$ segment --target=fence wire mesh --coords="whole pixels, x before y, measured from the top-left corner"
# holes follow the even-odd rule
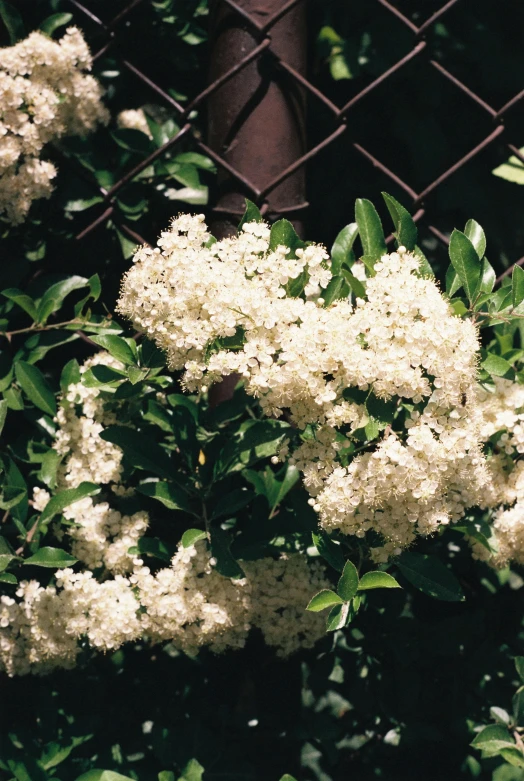
[[[368,71],[343,83],[316,78],[315,57],[310,48],[307,74],[301,73],[273,47],[272,30],[299,6],[306,6],[310,15],[319,13],[319,4],[313,0],[291,0],[276,4],[279,8],[261,22],[260,5],[256,14],[246,10],[254,4],[241,0],[216,0],[235,15],[237,25],[252,33],[254,44],[248,52],[237,55],[229,69],[190,97],[185,105],[171,95],[125,45],[136,11],[150,0],[134,0],[120,8],[114,16],[107,18],[108,5],[93,1],[67,0],[75,22],[84,29],[93,51],[95,63],[110,55],[146,90],[173,112],[180,132],[133,167],[107,190],[91,179],[92,186],[104,201],[96,216],[77,233],[80,241],[114,216],[114,198],[151,164],[191,137],[194,147],[213,160],[222,174],[233,180],[242,193],[272,217],[280,216],[270,209],[270,195],[284,181],[306,166],[308,202],[292,203],[279,209],[280,214],[308,208],[318,221],[329,206],[334,184],[325,173],[340,166],[347,172],[347,188],[341,179],[336,183],[339,205],[334,220],[344,211],[347,220],[350,198],[362,194],[375,197],[380,189],[389,189],[410,209],[416,222],[430,235],[446,246],[451,228],[448,210],[437,197],[464,170],[476,165],[489,174],[494,162],[501,164],[511,155],[524,164],[524,156],[518,149],[524,142],[524,88],[506,94],[515,81],[515,74],[502,85],[489,85],[489,95],[479,93],[477,75],[469,82],[463,75],[475,65],[468,62],[468,46],[457,47],[449,62],[466,63],[466,67],[450,67],[447,60],[435,54],[433,35],[436,30],[442,38],[453,34],[454,22],[461,31],[474,10],[468,0],[450,0],[446,3],[378,0],[349,4],[355,7],[364,6],[372,25],[374,17],[389,28],[394,47],[383,37],[383,49],[374,60],[384,65],[375,76]],[[307,94],[309,142],[305,151],[262,186],[207,143],[203,118],[210,98],[254,61],[276,80],[285,74],[287,81]],[[403,96],[438,90],[451,99],[452,109],[447,128],[437,133],[440,148],[445,147],[446,164],[437,172],[426,166],[432,175],[426,177],[423,165],[410,180],[403,158],[407,150],[390,143],[388,128],[401,120],[404,111]],[[412,126],[417,145],[432,145],[431,136],[424,137],[423,127]],[[120,228],[139,243],[154,241],[154,236],[140,236],[126,224]],[[524,262],[524,258],[503,256],[502,265]],[[504,40],[499,45],[499,67],[504,68]],[[516,185],[510,185],[515,202],[522,198]],[[426,127],[436,103],[427,106]],[[448,111],[444,99],[438,110],[443,116]],[[143,36],[155,36],[155,29],[143,30]],[[226,209],[237,219],[238,209]],[[463,133],[465,116],[470,130]],[[520,238],[513,243],[512,251],[519,247]],[[495,147],[487,162],[483,156]],[[354,26],[361,23],[355,12]],[[426,158],[433,151],[425,149]]]

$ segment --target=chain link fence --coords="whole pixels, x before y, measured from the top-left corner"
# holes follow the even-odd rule
[[[502,185],[517,219],[522,194],[517,185],[499,182],[490,174],[493,167],[512,155],[524,164],[519,146],[524,143],[524,90],[512,87],[524,71],[488,84],[488,97],[477,89],[482,87],[467,40],[459,45],[439,47],[448,55],[440,56],[436,40],[457,42],[461,33],[481,10],[465,0],[450,0],[446,3],[372,0],[342,10],[353,31],[360,26],[367,30],[380,23],[384,51],[373,44],[373,68],[363,68],[355,78],[330,81],[319,65],[315,42],[323,13],[337,13],[337,2],[321,4],[312,0],[217,0],[218,12],[227,10],[228,23],[250,34],[243,51],[231,51],[229,66],[203,88],[198,88],[185,105],[171,95],[125,45],[138,8],[150,0],[135,0],[120,7],[115,15],[107,19],[108,5],[94,1],[67,0],[75,22],[84,29],[93,50],[95,63],[110,54],[144,88],[171,111],[180,127],[178,134],[125,173],[109,190],[90,182],[104,201],[97,214],[77,235],[79,241],[113,217],[115,197],[146,168],[187,140],[217,164],[219,179],[237,194],[221,206],[220,188],[211,194],[211,206],[237,220],[241,210],[239,196],[251,198],[272,220],[285,213],[298,220],[306,213],[316,237],[328,241],[334,230],[351,220],[351,200],[361,194],[375,199],[382,188],[390,191],[410,209],[429,246],[445,245],[459,211],[447,208],[456,182],[464,183],[463,173],[475,180],[479,171],[483,182],[472,201],[481,196],[495,214],[500,200],[496,189]],[[219,96],[226,95],[228,82],[236,84],[255,66],[287,96],[294,95],[294,112],[300,114],[307,103],[307,141],[301,130],[304,118],[298,115],[299,139],[293,160],[289,159],[289,147],[283,155],[271,154],[272,175],[261,183],[247,149],[241,159],[230,154],[236,139],[229,137],[227,150],[208,141],[206,109],[227,114],[229,108]],[[424,133],[424,125],[404,128],[402,145],[389,131],[403,122],[405,98],[415,101],[403,125],[409,125],[415,110],[427,125],[447,115],[448,125],[439,125],[436,133]],[[308,14],[307,67],[296,66],[295,47],[301,47],[296,12]],[[518,260],[524,248],[519,234],[505,247],[499,241],[502,268]],[[428,160],[433,154],[432,144],[439,149],[439,171],[434,164],[417,166],[416,148],[406,151],[412,138]],[[505,72],[505,40],[499,41],[495,30],[490,40],[497,40],[498,61],[494,72]],[[288,23],[289,47],[274,46],[274,32]],[[272,198],[284,182],[298,182],[288,200]],[[154,241],[155,236],[141,236],[125,225],[121,228],[136,242]],[[253,89],[252,105],[242,107],[249,113],[260,97]],[[274,113],[266,117],[267,124],[280,121]],[[155,35],[155,29],[143,29],[143,36]],[[502,11],[511,17],[512,1]],[[267,128],[259,127],[262,146]],[[305,197],[299,198],[306,172]],[[477,23],[489,28],[489,19]],[[507,22],[518,26],[519,17]],[[416,161],[405,166],[406,157]],[[236,130],[240,133],[245,116]]]

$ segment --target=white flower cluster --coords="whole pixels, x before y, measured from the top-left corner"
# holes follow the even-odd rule
[[[115,445],[102,439],[99,434],[108,426],[117,423],[119,405],[102,394],[99,388],[86,386],[80,381],[69,386],[59,408],[56,420],[59,426],[54,447],[64,458],[58,469],[58,489],[75,488],[83,481],[104,485],[110,484],[115,493],[122,491],[121,478],[122,450]],[[112,572],[123,574],[132,569],[133,558],[127,552],[146,532],[149,522],[148,514],[142,511],[127,516],[112,508],[109,502],[97,502],[95,498],[86,497],[66,508],[63,513],[66,519],[73,522],[68,532],[73,539],[72,553],[92,570],[102,566]],[[102,365],[121,370],[124,365],[103,351],[86,360],[80,370],[82,376],[95,365]],[[34,503],[37,510],[45,507],[42,489],[35,489]]]
[[[107,123],[109,116],[101,101],[102,90],[95,78],[85,73],[91,66],[91,57],[86,43],[79,29],[70,27],[60,41],[56,42],[40,32],[32,32],[28,38],[13,46],[0,49],[0,212],[6,212],[8,220],[14,225],[23,221],[33,200],[49,196],[52,190],[51,182],[57,173],[54,164],[38,159],[45,144],[64,135],[84,135],[94,129],[99,122]]]
[[[205,543],[201,541],[195,546],[179,549],[171,564],[154,574],[137,558],[133,575],[126,577],[119,575],[100,584],[91,572],[75,573],[70,568],[57,572],[56,585],[45,588],[35,581],[21,583],[16,594],[18,600],[5,596],[0,597],[0,668],[12,676],[36,672],[44,673],[56,667],[73,667],[80,649],[79,641],[85,637],[92,647],[105,651],[115,650],[124,643],[144,637],[153,642],[170,641],[176,648],[193,655],[205,644],[215,653],[244,646],[249,630],[256,627],[279,656],[287,656],[302,647],[311,647],[324,635],[324,619],[319,614],[304,611],[314,593],[328,585],[318,563],[309,564],[306,558],[297,554],[275,560],[268,558],[244,564],[246,577],[234,580],[223,577],[212,567],[212,560]]]
[[[428,534],[463,515],[464,508],[480,503],[489,472],[481,449],[476,377],[478,338],[474,323],[455,316],[433,280],[417,276],[419,261],[403,249],[381,258],[366,285],[366,299],[336,301],[326,308],[319,292],[331,280],[330,261],[323,247],[310,245],[293,253],[284,246],[270,246],[270,228],[263,223],[246,223],[238,236],[212,244],[202,216],[181,216],[174,220],[170,231],[162,234],[156,249],[140,248],[134,257],[135,265],[124,277],[118,309],[165,349],[171,369],[185,369],[184,382],[190,390],[203,390],[226,374],[236,372],[243,376],[248,394],[258,397],[267,415],[280,416],[285,408],[298,428],[314,425],[315,435],[295,451],[292,459],[304,473],[304,481],[324,528],[363,536],[369,528],[379,532],[387,544],[374,554],[380,559],[413,541],[416,533]],[[340,463],[338,452],[350,444],[353,432],[366,426],[370,419],[366,407],[351,400],[351,389],[371,394],[374,399],[392,402],[406,419],[401,431],[388,429],[346,467]],[[306,273],[305,298],[288,296],[285,285]],[[241,342],[240,348],[227,348],[229,337]]]

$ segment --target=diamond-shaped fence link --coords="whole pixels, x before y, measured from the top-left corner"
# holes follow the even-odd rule
[[[376,14],[387,14],[396,25],[402,25],[412,43],[404,55],[367,84],[341,106],[336,103],[310,80],[298,49],[305,43],[305,11],[311,0],[217,0],[213,8],[216,28],[224,24],[244,34],[238,49],[231,45],[235,38],[227,39],[218,72],[213,66],[214,49],[211,45],[211,80],[199,94],[191,97],[185,106],[169,94],[125,54],[120,55],[119,43],[136,8],[149,0],[134,0],[109,21],[103,21],[93,10],[89,1],[68,0],[76,22],[82,26],[82,16],[89,21],[100,47],[94,51],[94,61],[109,53],[119,59],[122,67],[174,112],[181,129],[174,137],[130,170],[108,190],[91,181],[104,200],[99,215],[76,236],[79,241],[114,216],[113,202],[117,194],[146,168],[190,136],[196,148],[215,162],[226,189],[226,195],[219,189],[211,204],[215,219],[228,216],[234,224],[241,214],[243,197],[251,198],[271,220],[285,214],[299,221],[301,212],[307,207],[304,177],[309,162],[345,133],[352,149],[406,195],[404,201],[416,220],[445,245],[449,240],[426,204],[427,198],[502,136],[508,153],[524,162],[518,146],[522,139],[506,137],[505,117],[524,99],[524,88],[502,105],[493,106],[428,53],[427,34],[464,0],[448,0],[420,23],[416,23],[389,0],[365,0],[376,7]],[[432,180],[416,188],[367,148],[365,138],[352,137],[352,115],[361,100],[372,97],[411,62],[435,72],[462,95],[464,113],[476,105],[490,122],[485,136]],[[267,86],[257,94],[260,84],[253,76],[254,72],[279,85],[285,101],[273,102],[265,117],[266,127],[257,126],[258,148],[246,148],[239,158],[236,134],[248,125],[247,117],[267,96]],[[280,153],[280,147],[264,157],[265,138],[272,125],[280,122],[278,111],[295,113],[297,139]],[[308,147],[303,131],[305,103],[310,108],[321,103],[328,118],[325,136],[317,143]],[[234,98],[244,77],[254,84],[240,121],[234,110],[228,119],[228,99]],[[226,116],[227,144],[215,143],[211,126],[221,116]],[[194,118],[196,109],[208,111],[208,139]],[[122,229],[136,242],[147,243],[146,239],[123,224]],[[281,186],[294,178],[296,186],[288,192]],[[268,179],[268,159],[273,172]],[[323,198],[322,192],[316,192],[314,197]],[[282,197],[274,199],[280,188]]]

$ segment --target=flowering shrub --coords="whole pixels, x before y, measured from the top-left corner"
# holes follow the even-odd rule
[[[300,239],[285,219],[269,227],[249,201],[237,236],[216,242],[199,216],[180,215],[160,237],[157,248],[139,247],[123,281],[117,309],[138,332],[127,332],[114,318],[98,313],[99,277],[38,278],[38,285],[3,290],[3,351],[0,356],[0,416],[8,446],[3,453],[0,625],[0,665],[10,679],[67,668],[66,676],[97,662],[97,654],[163,653],[170,662],[201,664],[207,649],[225,660],[238,658],[261,640],[269,653],[281,658],[330,659],[334,681],[345,674],[339,662],[370,630],[388,636],[416,605],[455,604],[476,638],[479,588],[502,589],[513,566],[523,563],[522,413],[520,326],[524,296],[524,273],[518,266],[496,287],[482,228],[473,221],[451,235],[449,268],[443,292],[418,244],[415,223],[399,203],[385,194],[396,237],[396,248],[388,252],[380,219],[370,201],[358,200],[355,221],[340,232],[331,251]],[[486,746],[494,727],[488,725],[472,742],[489,760],[523,764],[520,705],[507,734]],[[237,385],[229,400],[216,404],[213,387],[232,374]],[[401,715],[387,718],[386,745],[396,746],[403,730]],[[189,777],[203,777],[200,761],[170,759]],[[486,724],[482,707],[469,728]],[[514,571],[511,589],[523,583]],[[481,767],[473,752],[468,766]]]
[[[85,135],[101,123],[109,122],[109,114],[101,102],[101,89],[97,81],[84,72],[91,69],[91,55],[81,32],[76,28],[70,26],[60,41],[56,42],[40,32],[33,32],[29,37],[13,46],[0,49],[0,98],[1,102],[0,133],[0,213],[6,211],[9,222],[16,225],[24,220],[34,199],[50,196],[52,189],[51,181],[56,175],[55,165],[38,158],[45,144],[64,135]]]

